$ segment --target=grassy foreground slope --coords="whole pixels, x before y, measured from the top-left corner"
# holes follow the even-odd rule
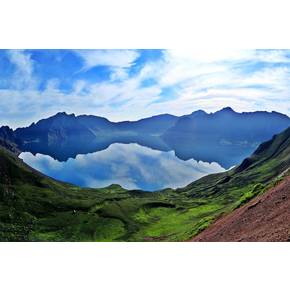
[[[116,185],[101,189],[95,189],[81,188],[54,180],[43,175],[24,164],[20,159],[3,148],[0,149],[0,241],[156,241],[182,241],[191,238],[207,227],[214,220],[223,213],[232,211],[275,184],[290,167],[290,128],[266,142],[261,144],[254,154],[245,160],[238,166],[227,172],[207,176],[183,188],[175,190],[169,189],[158,192],[128,191]]]

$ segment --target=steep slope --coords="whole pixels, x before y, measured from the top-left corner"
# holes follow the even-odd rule
[[[162,137],[169,146],[175,150],[177,156],[182,159],[187,159],[192,158],[209,162],[217,162],[225,168],[238,164],[246,157],[250,155],[260,143],[269,139],[274,135],[286,129],[290,124],[290,117],[276,112],[261,112],[237,113],[228,107],[214,113],[208,114],[203,111],[197,111],[187,116],[181,117],[174,126],[164,133]]]
[[[196,196],[217,196],[223,194],[223,196],[227,196],[228,194],[233,195],[236,191],[240,193],[254,183],[261,183],[265,185],[271,182],[276,177],[283,172],[285,172],[290,166],[290,127],[278,135],[274,135],[272,139],[266,142],[262,143],[252,155],[244,160],[240,165],[224,173],[211,175],[206,176],[196,181],[184,188],[177,191],[187,192],[187,195]]]
[[[16,154],[19,154],[20,152],[17,146],[17,141],[14,134],[13,130],[7,126],[4,126],[0,127],[0,146],[1,146]]]
[[[219,219],[212,225],[192,240],[193,241],[207,242],[242,241],[258,241],[262,242],[269,241],[290,241],[290,177],[288,176],[276,186],[269,190],[265,193],[255,198],[245,205],[231,213]]]
[[[112,240],[123,235],[125,231],[124,227],[124,223],[120,220],[108,218],[103,218],[95,212],[94,206],[116,199],[116,200],[129,197],[125,190],[118,186],[111,186],[105,189],[94,190],[90,189],[82,189],[48,178],[24,164],[19,158],[12,154],[4,148],[0,148],[0,241],[36,241],[51,240],[55,241],[74,240]]]
[[[30,168],[17,157],[3,148],[0,148],[0,241],[7,241],[153,241],[176,241],[187,240],[196,235],[207,227],[220,216],[229,213],[275,185],[277,181],[290,166],[290,127],[283,132],[275,136],[269,141],[260,145],[253,155],[245,160],[241,165],[227,172],[208,176],[177,190],[167,189],[159,192],[127,191],[116,185],[101,189],[95,189],[81,188],[53,180]]]

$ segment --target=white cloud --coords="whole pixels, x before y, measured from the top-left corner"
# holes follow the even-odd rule
[[[287,56],[287,52],[290,52],[286,50],[256,50],[254,55],[253,56],[252,60],[255,61],[259,61],[271,63],[290,63],[290,58],[288,57]]]
[[[84,64],[83,70],[88,70],[91,68],[98,66],[108,66],[114,68],[128,68],[133,65],[135,60],[139,57],[139,53],[134,50],[75,50],[76,54],[80,56],[83,60]]]
[[[15,65],[16,69],[15,70],[14,76],[11,80],[10,83],[15,87],[19,89],[28,88],[35,86],[36,82],[36,81],[33,75],[33,62],[30,54],[26,53],[22,50],[9,50],[8,49],[7,54],[11,63]]]
[[[86,65],[109,65],[112,73],[110,80],[94,83],[81,79],[74,81],[72,92],[65,92],[58,88],[60,84],[55,78],[49,81],[44,91],[40,92],[28,84],[34,80],[33,63],[30,56],[22,51],[11,52],[10,58],[17,67],[17,74],[22,73],[20,85],[16,86],[9,90],[0,90],[1,105],[0,110],[0,120],[2,124],[7,124],[14,127],[27,125],[41,118],[47,117],[60,111],[77,114],[91,114],[104,116],[114,121],[127,120],[134,120],[162,113],[169,113],[179,115],[187,114],[198,109],[203,109],[209,112],[215,111],[229,105],[237,111],[274,110],[289,114],[290,110],[290,72],[288,51],[281,50],[277,51],[266,50],[260,51],[188,51],[164,51],[164,57],[154,61],[144,63],[139,72],[129,77],[127,71],[134,62],[139,52],[128,50],[110,50],[108,51],[82,51]],[[174,94],[168,98],[161,93],[169,87],[174,88]],[[151,79],[155,81],[149,85],[143,86],[143,82]]]
[[[242,51],[174,50],[165,51],[164,61],[151,65],[150,69],[161,89],[172,86],[177,87],[175,98],[167,100],[164,98],[163,102],[150,104],[147,109],[153,113],[163,113],[167,112],[179,115],[189,113],[198,109],[203,109],[209,111],[214,111],[226,106],[232,106],[236,111],[270,110],[277,110],[289,114],[290,76],[288,52],[284,50],[274,51],[269,50],[255,51],[256,50]],[[260,67],[256,67],[257,64],[264,64]],[[285,104],[281,108],[281,103]]]
[[[119,80],[123,80],[127,78],[128,78],[128,74],[127,70],[126,70],[122,68],[116,68],[116,70],[115,68],[111,74],[111,79],[112,81]]]

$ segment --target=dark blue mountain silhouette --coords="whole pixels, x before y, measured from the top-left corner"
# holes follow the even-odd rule
[[[190,115],[179,118],[175,125],[165,132],[162,137],[165,141],[176,153],[178,157],[185,160],[193,157],[197,160],[201,160],[211,162],[215,161],[227,168],[238,163],[247,156],[251,154],[260,143],[271,138],[275,134],[279,133],[288,127],[290,123],[289,117],[280,113],[259,111],[255,112],[238,113],[228,107],[216,112],[208,114],[203,111],[198,111],[194,112]]]
[[[277,112],[266,112],[262,111],[242,113],[238,113],[228,107],[214,113],[207,113],[201,110],[196,111],[189,115],[179,117],[167,114],[159,115],[135,121],[112,122],[105,118],[96,116],[86,115],[75,116],[74,114],[59,113],[51,117],[39,121],[25,128],[19,128],[12,132],[13,141],[17,143],[19,148],[23,151],[46,154],[60,161],[64,161],[79,154],[84,154],[105,149],[112,143],[135,143],[163,151],[174,150],[176,155],[184,161],[191,158],[208,162],[217,162],[227,169],[240,162],[254,151],[259,144],[290,126],[290,117]],[[4,128],[7,136],[7,127]]]

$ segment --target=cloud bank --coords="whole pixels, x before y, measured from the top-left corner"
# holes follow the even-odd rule
[[[126,120],[134,120],[162,113],[169,113],[179,115],[188,114],[195,110],[202,109],[210,112],[218,110],[223,107],[230,106],[236,111],[273,110],[288,114],[290,113],[290,50],[251,50],[235,51],[199,50],[1,50],[0,55],[0,121],[1,125],[7,124],[13,127],[25,126],[38,119],[46,117],[61,111],[78,114],[91,114],[103,116],[115,121]]]

